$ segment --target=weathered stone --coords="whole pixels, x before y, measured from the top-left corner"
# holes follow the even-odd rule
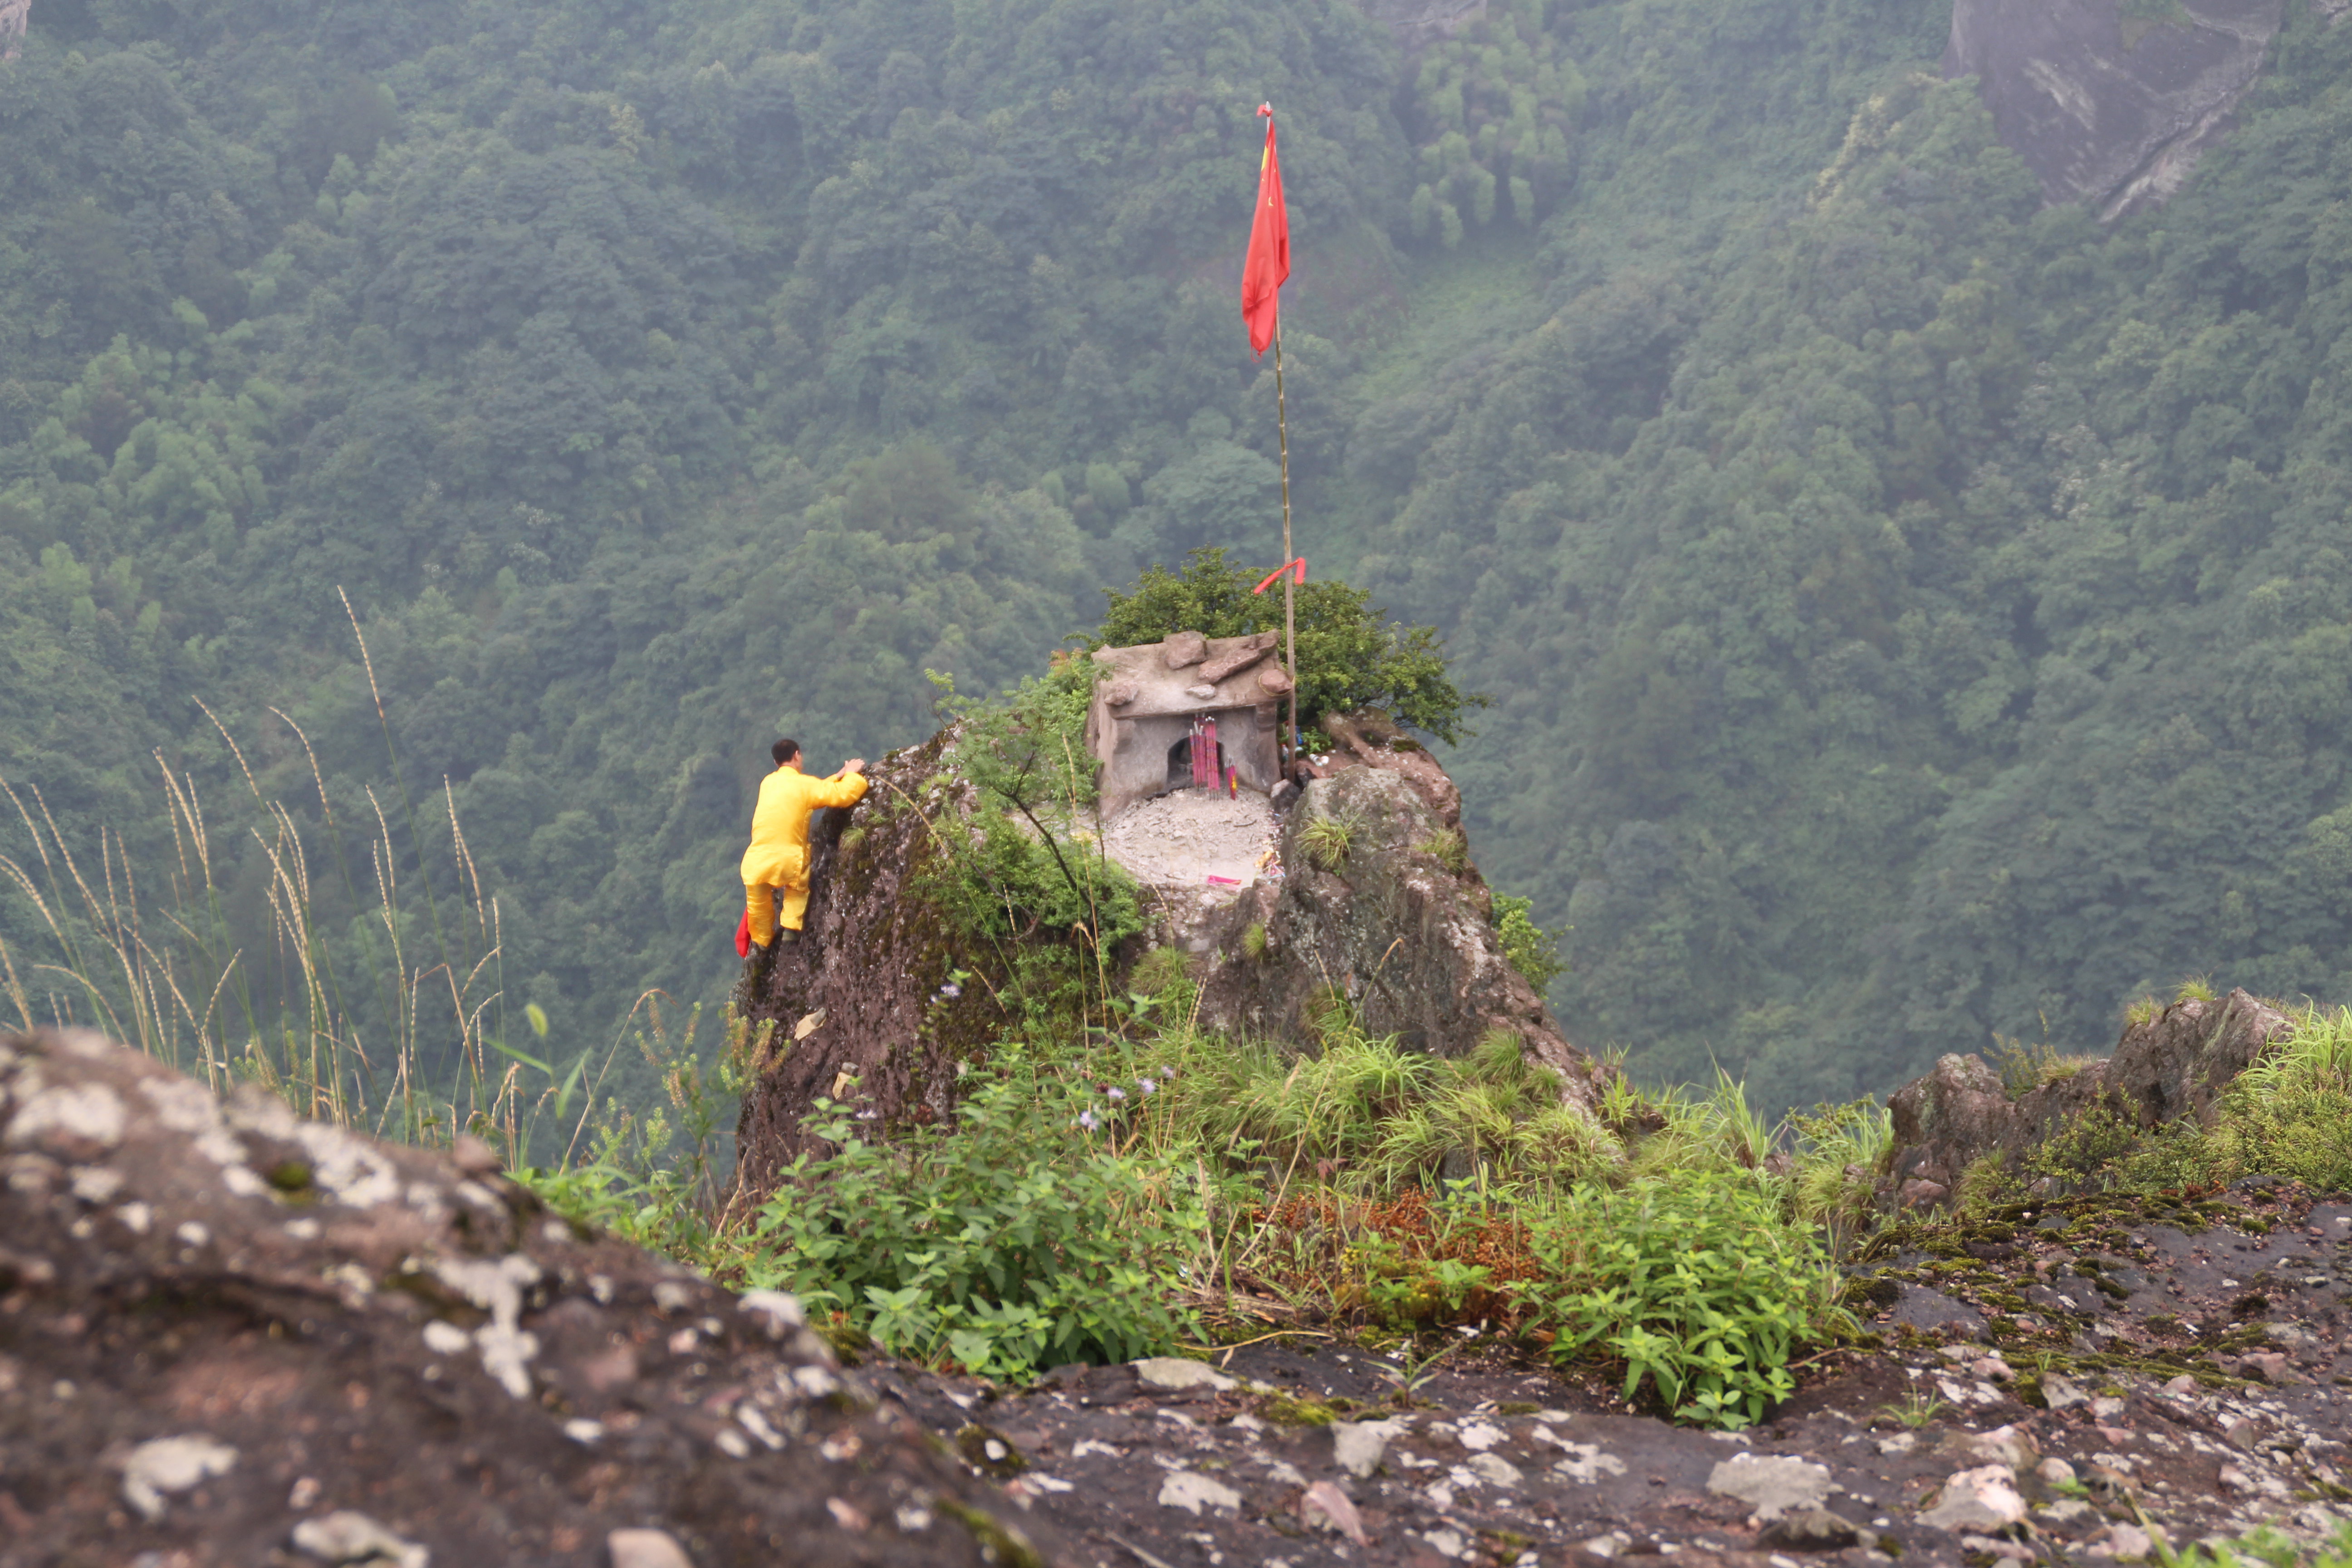
[[[2164,201],[2184,183],[2203,151],[2227,132],[2239,101],[2262,70],[2266,49],[2283,22],[2283,0],[2175,0],[2168,14],[2129,14],[2114,0],[1956,0],[1944,66],[1946,76],[1974,75],[2000,139],[2025,159],[2052,203],[2088,200],[2106,218]]]
[[[1262,660],[1273,650],[1276,640],[1274,633],[1259,634],[1244,646],[1219,654],[1202,662],[1198,673],[1201,680],[1213,686]]]
[[[1339,1422],[1331,1425],[1335,1464],[1358,1479],[1367,1479],[1380,1467],[1388,1443],[1401,1429],[1391,1421],[1354,1423]]]
[[[2052,1373],[2042,1377],[2040,1384],[2045,1407],[2053,1411],[2059,1411],[2089,1403],[2089,1395],[2075,1383],[2059,1374]]]
[[[1267,695],[1276,697],[1287,695],[1294,689],[1294,683],[1286,669],[1280,665],[1269,663],[1258,668],[1255,679],[1260,689]]]
[[[610,1568],[695,1568],[690,1558],[682,1546],[667,1531],[644,1528],[611,1531],[606,1537]]]
[[[844,1373],[778,1296],[745,1303],[671,1262],[554,1219],[523,1186],[437,1153],[297,1119],[281,1100],[254,1089],[225,1100],[148,1058],[81,1032],[0,1037],[0,1115],[34,1105],[115,1106],[98,1141],[48,1117],[35,1135],[76,1140],[71,1166],[27,1150],[9,1154],[11,1176],[47,1165],[59,1179],[0,1182],[0,1563],[364,1564],[368,1568],[592,1560],[607,1531],[667,1527],[715,1563],[774,1561],[772,1537],[789,1537],[796,1563],[1004,1563],[1022,1539],[1059,1561],[1058,1540],[942,1454],[908,1415]],[[878,1522],[916,1494],[939,1502],[919,1540],[839,1526],[831,1499]],[[266,1179],[299,1162],[311,1177],[298,1194]]]
[[[1336,988],[1368,1033],[1397,1035],[1406,1047],[1456,1058],[1498,1029],[1518,1038],[1527,1058],[1557,1073],[1570,1104],[1596,1106],[1608,1071],[1564,1037],[1543,1000],[1506,958],[1491,917],[1492,895],[1474,868],[1454,868],[1431,853],[1454,832],[1408,778],[1397,772],[1356,765],[1313,783],[1284,819],[1278,847],[1284,879],[1244,889],[1217,912],[1223,922],[1198,942],[1207,952],[1198,1017],[1202,1026],[1243,1036],[1311,1040],[1313,1019]],[[1327,868],[1309,852],[1307,837],[1317,823],[1343,826],[1349,842],[1345,858]],[[1244,957],[1243,932],[1256,923],[1280,962],[1251,962]]]
[[[1105,683],[1102,691],[1102,700],[1110,707],[1121,707],[1133,703],[1139,692],[1139,683],[1132,679],[1120,679]]]
[[[1180,630],[1166,637],[1162,644],[1162,656],[1166,668],[1179,669],[1202,663],[1208,656],[1207,640],[1202,633],[1191,630]]]
[[[1832,1493],[1839,1490],[1825,1465],[1789,1456],[1765,1457],[1742,1452],[1715,1466],[1706,1483],[1707,1491],[1737,1499],[1749,1505],[1757,1519],[1769,1522],[1791,1511],[1819,1509]]]
[[[1151,1357],[1131,1363],[1146,1386],[1167,1391],[1203,1389],[1218,1393],[1237,1387],[1236,1381],[1202,1362],[1174,1357]]]
[[[298,1551],[322,1563],[334,1565],[379,1565],[383,1568],[427,1568],[431,1554],[426,1548],[401,1537],[368,1515],[346,1509],[296,1524],[289,1539]]]
[[[1240,1508],[1242,1500],[1239,1493],[1223,1483],[1195,1472],[1181,1469],[1168,1472],[1157,1495],[1160,1506],[1181,1509],[1197,1516],[1205,1509],[1219,1512],[1234,1512]]]
[[[1335,1482],[1325,1480],[1313,1483],[1300,1498],[1297,1510],[1302,1522],[1309,1528],[1339,1533],[1361,1549],[1371,1545],[1360,1515],[1351,1500]]]
[[[151,1440],[138,1445],[123,1462],[122,1496],[142,1517],[152,1521],[163,1518],[168,1496],[187,1491],[210,1479],[228,1474],[236,1463],[237,1450],[199,1435]]]
[[[2026,1516],[2025,1503],[2015,1487],[2013,1468],[2003,1463],[1955,1472],[1945,1484],[1936,1506],[1919,1514],[1920,1522],[1952,1531],[1989,1532],[2005,1530],[2022,1522]]]

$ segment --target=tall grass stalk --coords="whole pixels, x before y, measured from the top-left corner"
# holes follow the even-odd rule
[[[424,922],[403,893],[390,823],[379,805],[362,875],[337,866],[345,886],[369,892],[350,933],[381,1004],[371,1019],[351,1003],[332,943],[320,925],[313,850],[291,811],[264,795],[236,752],[257,807],[247,827],[261,875],[258,928],[236,934],[222,880],[227,863],[196,780],[158,763],[171,849],[160,868],[138,867],[121,833],[101,826],[93,858],[79,855],[36,786],[0,783],[31,847],[22,858],[0,854],[0,884],[21,898],[48,951],[26,953],[0,940],[0,1027],[95,1027],[224,1091],[247,1082],[280,1096],[301,1115],[404,1141],[435,1144],[467,1132],[489,1141],[518,1168],[578,1142],[583,1127],[562,1127],[584,1080],[589,1052],[562,1068],[507,1043],[498,1027],[503,910],[472,866],[453,795],[444,792],[455,868],[471,898],[455,947],[439,941],[412,957],[407,933]],[[633,1012],[597,1071],[600,1085],[637,1017]]]

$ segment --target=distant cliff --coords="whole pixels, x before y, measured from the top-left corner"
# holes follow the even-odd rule
[[[2205,147],[2227,132],[2239,100],[2261,71],[2270,42],[2282,26],[2284,0],[1957,0],[1943,68],[1947,76],[1976,75],[2000,136],[2040,177],[2049,202],[2088,201],[2106,218],[2162,202],[2184,183]],[[2321,9],[2341,13],[2346,6],[2320,0]]]

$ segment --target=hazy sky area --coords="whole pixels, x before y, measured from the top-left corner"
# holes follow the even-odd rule
[[[734,970],[735,859],[769,740],[793,733],[821,768],[929,737],[938,669],[973,692],[1029,674],[1143,569],[1212,544],[1270,569],[1280,540],[1272,375],[1249,353],[1235,300],[1267,100],[1279,110],[1295,265],[1283,312],[1296,537],[1318,578],[1345,577],[1446,640],[1457,680],[1494,700],[1451,753],[1480,867],[1564,936],[1552,1003],[1569,1037],[1656,1082],[1733,1073],[1770,1109],[1885,1091],[1948,1050],[2110,1047],[2127,1004],[2195,976],[2280,996],[2352,1002],[2352,35],[2295,1],[2231,133],[2166,205],[2113,220],[2059,203],[1998,135],[1972,79],[1942,79],[1952,0],[1496,0],[1449,39],[1343,0],[804,0],[298,6],[264,0],[36,0],[18,58],[0,66],[0,847],[37,892],[0,882],[0,935],[32,1011],[90,1005],[59,973],[104,952],[62,855],[192,995],[110,984],[116,1028],[191,1036],[191,1010],[268,1029],[333,1013],[457,1070],[457,1049],[419,1022],[417,973],[467,1006],[538,1005],[555,1039],[604,1038],[651,988],[716,1011]]]

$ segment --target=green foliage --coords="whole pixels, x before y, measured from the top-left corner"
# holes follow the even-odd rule
[[[1625,1367],[1623,1392],[1629,1399],[1647,1384],[1662,1405],[1678,1418],[1732,1430],[1746,1426],[1794,1391],[1788,1365],[1801,1347],[1833,1330],[1836,1275],[1809,1226],[1790,1224],[1757,1184],[1734,1175],[1689,1173],[1672,1181],[1641,1177],[1623,1189],[1580,1187],[1532,1223],[1535,1252],[1546,1268],[1546,1282],[1527,1295],[1533,1322],[1558,1331],[1552,1353],[1564,1362],[1591,1349],[1604,1350]]]
[[[1906,1395],[1901,1402],[1881,1407],[1881,1415],[1900,1426],[1915,1431],[1925,1426],[1936,1418],[1946,1406],[1944,1401],[1915,1390]]]
[[[1462,692],[1450,679],[1438,637],[1430,627],[1396,627],[1372,602],[1370,593],[1335,580],[1317,579],[1296,590],[1299,715],[1302,727],[1312,728],[1326,715],[1376,707],[1450,743],[1462,738],[1464,710],[1486,705],[1488,698]],[[1223,546],[1209,545],[1192,551],[1180,574],[1155,564],[1125,594],[1110,590],[1108,613],[1093,637],[1093,646],[1127,646],[1159,641],[1177,630],[1195,630],[1214,638],[1282,630],[1284,604],[1276,588],[1253,595],[1259,574],[1227,563]]]
[[[1413,853],[1429,856],[1457,876],[1466,873],[1471,868],[1466,838],[1457,827],[1440,830],[1428,839],[1413,846]],[[1547,982],[1537,982],[1538,989]]]
[[[1572,136],[1585,102],[1585,82],[1558,37],[1545,31],[1545,5],[1525,1],[1491,5],[1466,28],[1423,51],[1413,87],[1413,112],[1407,127],[1416,144],[1418,182],[1408,207],[1409,228],[1414,239],[1439,238],[1448,249],[1459,245],[1468,223],[1483,228],[1500,214],[1528,226],[1552,207],[1574,178]]]
[[[2156,1138],[2095,1148],[2103,1162],[2115,1163],[2116,1178],[2134,1185],[2174,1186],[2193,1183],[2227,1183],[2255,1173],[2300,1181],[2317,1192],[2352,1188],[2352,1010],[2305,1008],[2294,1016],[2292,1030],[2240,1075],[2221,1098],[2210,1127],[2189,1120],[2168,1126]]]
[[[1089,994],[1107,991],[1111,951],[1147,927],[1135,883],[1078,825],[1094,797],[1092,761],[1080,743],[1095,670],[1089,660],[1065,659],[992,702],[960,698],[950,677],[933,675],[955,729],[938,780],[924,788],[935,827],[909,879],[909,890],[930,903],[963,950],[986,946],[1012,974],[1006,999],[1034,1022],[1086,1006]],[[958,805],[968,789],[972,800],[968,810]]]
[[[1332,816],[1319,816],[1300,829],[1299,840],[1309,859],[1326,872],[1336,872],[1346,861],[1352,846],[1354,829],[1351,824]]]
[[[1075,1125],[1080,1107],[1055,1079],[1039,1077],[1008,1047],[1014,1064],[1000,1075],[968,1079],[954,1128],[915,1128],[893,1147],[863,1141],[857,1122],[826,1100],[814,1131],[839,1147],[829,1158],[797,1162],[761,1218],[749,1278],[756,1287],[792,1289],[817,1311],[837,1311],[892,1354],[952,1361],[975,1374],[1018,1380],[1066,1361],[1116,1362],[1171,1351],[1187,1324],[1174,1306],[1176,1273],[1205,1223],[1181,1172],[1163,1162],[1109,1152]]]
[[[1494,901],[1494,921],[1506,957],[1515,970],[1541,994],[1566,966],[1559,954],[1559,934],[1537,926],[1531,916],[1532,900],[1511,895],[1497,895]]]
[[[2234,1542],[2195,1542],[2182,1551],[2160,1541],[2155,1559],[2166,1568],[2252,1568],[2254,1563],[2268,1568],[2352,1568],[2352,1524],[2338,1524],[2330,1538],[2315,1547],[2290,1538],[2265,1525]]]
[[[1793,1195],[1796,1214],[1822,1225],[1834,1251],[1867,1229],[1874,1216],[1876,1181],[1893,1146],[1891,1114],[1885,1105],[1869,1098],[1837,1106],[1822,1105],[1810,1113],[1793,1113],[1788,1122],[1798,1142]]]
[[[1596,1175],[1612,1165],[1616,1146],[1596,1121],[1581,1108],[1562,1103],[1561,1086],[1553,1072],[1527,1063],[1517,1035],[1499,1029],[1489,1034],[1468,1057],[1440,1066],[1424,1093],[1404,1104],[1385,1124],[1374,1152],[1374,1169],[1383,1180],[1435,1182],[1450,1160],[1465,1162],[1483,1192],[1525,1184],[1562,1184]],[[1439,1277],[1441,1289],[1454,1292],[1475,1281],[1450,1281]]]

